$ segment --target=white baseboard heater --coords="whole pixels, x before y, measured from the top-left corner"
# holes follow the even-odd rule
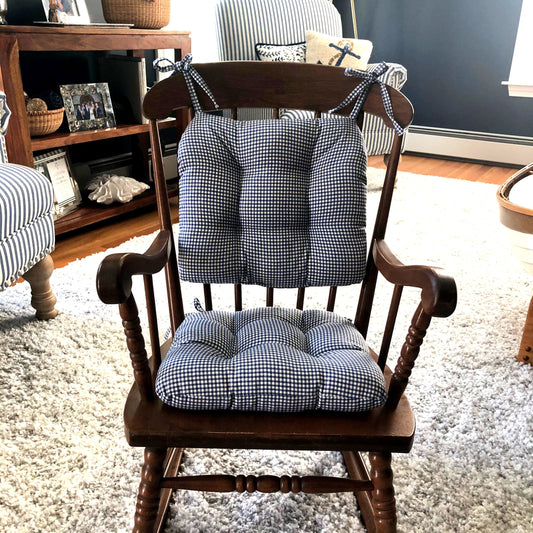
[[[406,138],[405,152],[462,159],[475,160],[482,162],[519,166],[523,166],[533,161],[533,137],[524,137],[438,128],[412,125],[409,129]]]

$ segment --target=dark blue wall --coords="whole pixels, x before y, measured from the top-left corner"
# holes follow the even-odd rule
[[[533,137],[533,99],[510,97],[506,88],[500,82],[508,80],[522,0],[381,0],[356,0],[358,37],[373,41],[374,47],[371,62],[384,60],[403,64],[408,69],[408,80],[403,91],[412,101],[415,109],[415,125]],[[345,32],[350,32],[349,0],[334,0],[343,15]]]

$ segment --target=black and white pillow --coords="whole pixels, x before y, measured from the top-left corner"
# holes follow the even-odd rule
[[[300,43],[289,44],[283,45],[275,44],[257,43],[255,46],[256,55],[258,60],[265,61],[305,62],[306,55],[306,45],[304,41]]]

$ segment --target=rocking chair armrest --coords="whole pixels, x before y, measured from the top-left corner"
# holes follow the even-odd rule
[[[151,245],[145,253],[121,253],[111,254],[104,258],[99,267],[97,275],[97,291],[100,298],[105,304],[118,304],[126,302],[131,295],[132,283],[132,275],[151,275],[160,271],[166,264],[170,256],[171,246],[171,235],[169,230],[159,232]]]
[[[396,257],[383,240],[376,240],[373,252],[374,261],[378,269],[389,282],[398,285],[422,288],[421,299],[422,307],[429,316],[445,317],[450,316],[455,310],[457,299],[457,290],[454,278],[445,273],[444,269],[420,265],[405,265]]]

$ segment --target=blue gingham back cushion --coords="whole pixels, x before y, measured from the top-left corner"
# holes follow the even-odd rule
[[[332,313],[319,310],[282,309],[269,307],[236,312],[212,311],[188,315],[176,332],[171,347],[158,372],[156,382],[156,393],[163,402],[177,408],[199,410],[229,409],[249,411],[291,412],[310,410],[357,412],[370,410],[384,403],[386,396],[384,376],[371,356],[363,338],[350,321]]]
[[[366,154],[360,131],[354,120],[347,118],[336,120],[324,119],[237,121],[220,116],[198,113],[185,131],[179,145],[180,190],[179,265],[181,278],[187,281],[203,283],[241,283],[283,288],[312,286],[347,285],[360,282],[364,276],[366,256]]]

